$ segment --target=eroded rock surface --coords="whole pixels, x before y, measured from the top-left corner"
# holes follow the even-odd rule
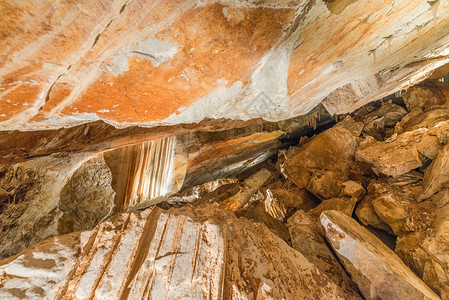
[[[352,279],[358,286],[363,296],[367,299],[439,299],[439,297],[428,287],[401,261],[399,257],[366,229],[361,226],[353,219],[339,212],[333,211],[327,211],[322,213],[321,218],[321,223],[325,231],[326,237],[349,273]]]
[[[144,297],[159,298],[199,298],[208,297],[212,299],[233,298],[255,299],[260,298],[308,299],[312,298],[331,299],[360,299],[357,295],[345,292],[307,260],[301,253],[291,248],[283,241],[274,235],[263,225],[254,224],[248,220],[238,219],[231,213],[223,211],[218,205],[207,205],[195,209],[188,207],[164,211],[156,207],[140,211],[118,215],[89,231],[73,233],[45,241],[21,253],[15,257],[0,262],[1,276],[0,296],[8,298],[19,298],[34,297],[60,299],[66,297],[73,299],[82,299],[87,297],[140,299]]]

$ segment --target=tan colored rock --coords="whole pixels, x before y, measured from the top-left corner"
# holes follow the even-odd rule
[[[398,256],[366,229],[361,226],[353,219],[340,212],[334,211],[322,212],[321,219],[321,223],[325,231],[326,238],[329,242],[353,280],[358,286],[361,293],[367,299],[439,299],[439,297],[427,286],[402,262]]]
[[[363,199],[366,193],[366,192],[362,185],[354,181],[348,181],[343,183],[343,187],[341,191],[340,192],[340,196],[345,197],[351,197],[356,198],[358,202],[359,201]]]
[[[440,294],[441,298],[445,300],[449,299],[449,257],[448,253],[449,245],[449,190],[445,189],[434,195],[429,201],[434,205],[434,209],[431,215],[432,222],[430,226],[423,230],[406,234],[398,237],[397,244],[395,251],[403,260],[408,265],[418,274],[422,277],[423,281],[430,287]]]
[[[231,197],[221,202],[221,205],[224,209],[232,211],[237,211],[244,207],[252,196],[259,190],[268,179],[272,176],[271,172],[265,169],[262,169],[244,181],[241,188],[239,192]]]
[[[356,213],[362,223],[373,227],[391,232],[397,235],[401,235],[407,232],[422,230],[430,226],[433,210],[431,203],[427,201],[421,202],[422,185],[421,187],[422,174],[418,172],[412,172],[393,178],[390,177],[373,180],[368,187],[368,195],[356,209]]]
[[[432,159],[436,156],[439,146],[437,137],[430,135],[428,129],[422,128],[416,130],[398,135],[394,135],[386,141],[378,142],[360,149],[357,152],[357,159],[363,162],[370,164],[375,172],[390,176],[398,176],[406,173],[421,166],[423,161],[423,155]]]
[[[448,83],[440,82],[436,80],[426,80],[426,81],[408,88],[405,93],[402,93],[402,97],[406,105],[408,110],[411,111],[416,108],[420,108],[426,110],[431,108],[435,106],[444,106],[449,109],[449,87]]]
[[[338,197],[342,183],[348,181],[350,168],[354,161],[356,150],[358,146],[358,141],[353,132],[343,127],[334,127],[323,132],[313,138],[304,145],[300,147],[294,156],[286,160],[285,164],[285,168],[288,178],[301,188],[306,188],[320,198],[323,199]]]
[[[0,258],[8,257],[49,237],[77,230],[82,230],[92,228],[111,213],[114,203],[114,194],[110,169],[105,163],[101,155],[89,160],[92,154],[87,153],[72,155],[53,155],[34,158],[22,163],[1,167],[0,176],[0,236]]]
[[[113,299],[141,299],[147,297],[154,299],[177,299],[181,298],[240,299],[274,298],[299,299],[359,299],[359,297],[347,293],[322,273],[302,255],[273,234],[263,225],[236,218],[232,213],[222,210],[219,205],[207,205],[199,208],[187,207],[165,211],[155,207],[140,211],[120,214],[97,226],[94,230],[74,233],[50,239],[22,252],[17,256],[0,262],[0,298],[25,297],[29,298],[74,299],[83,299],[91,297]]]
[[[318,218],[312,216],[302,210],[298,210],[287,220],[287,226],[290,233],[292,247],[302,254],[322,272],[328,276],[335,283],[346,290],[350,294],[358,294],[358,291],[354,284],[350,279],[333,253],[326,243],[325,238],[319,225]]]
[[[318,206],[310,210],[308,213],[317,219],[318,219],[323,211],[332,210],[338,211],[348,216],[352,216],[357,200],[356,198],[333,198],[331,199],[323,200]]]
[[[427,169],[424,175],[423,182],[423,198],[428,198],[442,189],[449,186],[449,144],[442,148],[438,155],[435,159],[430,165]]]

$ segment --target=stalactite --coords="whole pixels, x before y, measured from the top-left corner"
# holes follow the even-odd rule
[[[123,204],[123,209],[125,210],[146,201],[151,200],[166,195],[170,190],[171,181],[173,173],[174,152],[175,138],[165,138],[147,142],[134,146],[132,151],[129,152],[129,163],[125,198]]]

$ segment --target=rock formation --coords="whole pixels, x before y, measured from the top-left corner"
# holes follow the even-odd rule
[[[449,20],[449,1],[285,0],[160,1],[128,0],[33,1],[1,1],[0,6],[0,299],[406,299],[449,299]]]

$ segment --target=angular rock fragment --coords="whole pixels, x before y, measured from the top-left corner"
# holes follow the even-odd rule
[[[442,188],[449,187],[449,144],[444,146],[436,158],[430,165],[427,169],[424,175],[423,182],[423,193],[422,198],[427,198],[431,196],[441,190]]]
[[[432,203],[434,208],[431,214],[432,224],[424,229],[419,231],[406,234],[399,236],[397,242],[396,252],[403,260],[408,265],[418,274],[422,277],[423,281],[429,286],[440,294],[441,298],[445,300],[449,299],[449,189],[444,189],[427,200]]]
[[[196,208],[192,206],[164,211],[155,206],[146,210],[120,214],[99,225],[93,230],[68,234],[44,241],[10,259],[0,261],[0,298],[10,299],[15,297],[65,299],[101,298],[106,299],[177,299],[181,298],[196,299],[202,298],[217,299],[282,299],[361,299],[356,295],[347,293],[321,272],[302,255],[270,232],[264,225],[256,224],[225,211],[215,204]]]
[[[357,160],[370,164],[375,172],[389,176],[398,176],[406,173],[421,166],[423,162],[424,156],[433,159],[438,154],[439,145],[437,137],[430,135],[428,129],[422,128],[410,132],[406,132],[400,135],[395,135],[385,141],[374,143],[365,147],[360,147],[357,152]]]
[[[356,198],[333,198],[331,199],[323,200],[318,206],[310,210],[309,213],[313,216],[318,219],[322,212],[328,210],[333,210],[341,212],[347,216],[351,216],[354,210],[357,200]]]
[[[411,111],[416,108],[420,108],[426,110],[431,108],[435,106],[445,106],[449,109],[449,86],[447,83],[443,83],[436,80],[427,80],[409,88],[401,95],[406,105],[408,110]]]
[[[345,197],[352,197],[357,199],[357,201],[358,201],[362,200],[366,193],[366,192],[362,185],[354,181],[348,181],[343,183],[343,186],[341,191],[340,192],[340,196]]]
[[[338,197],[342,183],[348,181],[350,168],[354,161],[355,155],[358,145],[358,141],[353,131],[337,126],[327,130],[311,139],[308,143],[299,148],[295,155],[285,161],[285,170],[289,179],[293,181],[299,188],[306,188],[316,196],[322,199]]]
[[[357,294],[358,292],[354,284],[350,279],[333,253],[326,243],[321,229],[319,225],[318,218],[313,217],[302,210],[299,210],[288,219],[287,226],[290,233],[292,247],[297,250],[302,254],[322,272],[338,285],[345,289],[349,293]]]
[[[237,211],[243,207],[256,192],[272,175],[272,173],[266,169],[262,169],[244,181],[242,186],[239,192],[228,199],[224,200],[221,204],[224,209],[232,211]]]
[[[329,242],[353,280],[358,286],[359,290],[366,299],[439,299],[439,297],[427,286],[402,262],[398,256],[366,229],[361,226],[353,219],[340,212],[334,211],[327,211],[322,213],[321,218],[321,223],[325,231],[326,238]]]
[[[368,187],[368,195],[356,209],[356,213],[362,223],[376,228],[385,230],[389,232],[394,232],[397,236],[406,232],[417,231],[426,228],[430,225],[433,208],[430,202],[420,202],[422,190],[421,182],[422,178],[422,174],[414,171],[394,178],[389,177],[373,180]]]

